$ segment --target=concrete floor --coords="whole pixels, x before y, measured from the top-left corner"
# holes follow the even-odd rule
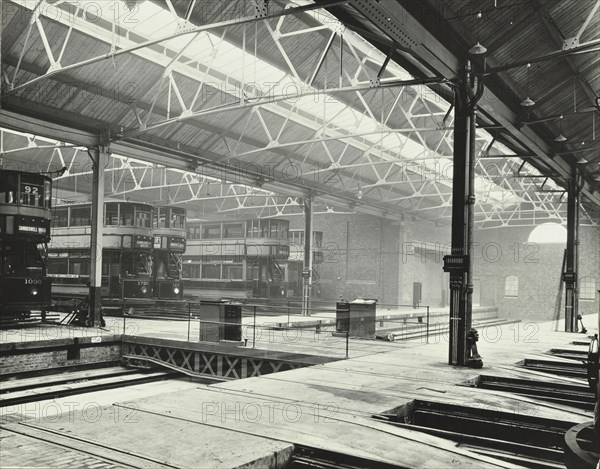
[[[149,384],[32,404],[29,409],[5,409],[0,433],[2,466],[67,467],[44,450],[55,438],[76,437],[71,446],[91,454],[93,448],[111,448],[113,460],[105,459],[97,464],[113,464],[120,454],[127,462],[125,452],[133,453],[131,466],[146,460],[146,467],[234,467],[255,462],[255,467],[273,467],[288,455],[293,443],[304,444],[413,467],[437,468],[458,467],[514,467],[509,464],[475,454],[446,440],[369,419],[372,414],[385,412],[416,399],[454,403],[569,421],[574,424],[591,420],[592,414],[525,397],[455,385],[480,374],[489,374],[518,377],[542,376],[546,380],[568,382],[572,380],[526,370],[515,364],[524,358],[549,357],[544,353],[555,347],[586,349],[581,346],[569,345],[572,340],[584,338],[581,334],[555,333],[556,323],[520,323],[500,326],[481,334],[479,349],[485,364],[482,370],[456,368],[446,365],[448,346],[442,335],[438,343],[361,341],[360,348],[350,359],[258,377],[207,386],[180,380]],[[596,332],[597,316],[583,317],[589,334]],[[49,441],[35,440],[41,435],[50,436]],[[19,449],[27,446],[27,454]],[[36,456],[30,462],[28,454]]]

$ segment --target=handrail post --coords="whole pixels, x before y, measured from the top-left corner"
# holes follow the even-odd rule
[[[192,303],[188,302],[188,326],[187,337],[187,341],[190,342],[191,321],[191,304]]]
[[[199,329],[198,338],[198,342],[202,341],[201,340],[201,321],[202,323],[201,316],[202,318],[201,311],[201,302],[199,298],[198,301],[199,310],[198,325]]]
[[[288,299],[287,317],[288,326],[290,322],[290,306],[291,300]]]
[[[430,314],[430,308],[428,304],[427,309],[426,328],[426,342],[428,345],[429,341],[429,332]]]
[[[349,357],[349,331],[346,331],[346,354],[345,358],[348,359]]]
[[[254,305],[253,310],[253,336],[252,347],[254,350],[255,346],[255,342],[256,324],[256,305]]]
[[[126,327],[126,298],[123,298],[122,312],[123,316],[123,330],[122,335],[125,335]]]

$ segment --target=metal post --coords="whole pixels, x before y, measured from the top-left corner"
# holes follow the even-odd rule
[[[577,169],[575,166],[572,171],[572,176],[568,186],[567,223],[566,269],[563,275],[563,279],[565,283],[565,332],[578,332],[577,316],[578,304],[577,291],[577,261],[578,225],[579,195],[577,185]]]
[[[123,330],[122,334],[125,335],[126,327],[126,300],[127,299],[123,298],[123,305],[122,309],[123,319]]]
[[[451,255],[466,256],[465,247],[466,235],[465,230],[466,218],[467,166],[467,157],[470,140],[469,136],[470,124],[468,113],[468,93],[467,88],[470,77],[469,69],[464,72],[462,78],[462,82],[455,86],[455,104],[453,168],[452,224],[452,236]],[[449,344],[449,364],[456,365],[464,365],[466,354],[466,344],[465,331],[463,325],[466,307],[465,296],[466,272],[450,272],[450,288],[451,292],[450,305]]]
[[[90,244],[91,248],[90,257],[91,261],[90,272],[89,297],[89,317],[91,324],[95,327],[100,327],[102,322],[101,303],[102,257],[102,242],[104,211],[104,193],[105,169],[108,163],[108,153],[105,147],[96,147],[87,151],[92,161],[93,170],[91,228],[91,237]]]
[[[431,307],[427,306],[427,311],[426,322],[427,320],[426,327],[426,342],[428,345],[429,341],[429,333],[430,315],[430,308]]]
[[[290,312],[291,300],[288,299],[287,317],[288,326],[289,326],[290,320]]]
[[[199,329],[198,338],[198,342],[202,341],[201,340],[201,319],[202,316],[201,311],[201,302],[202,301],[198,300],[199,312],[200,312],[198,320]]]
[[[308,195],[304,200],[305,229],[304,232],[304,248],[303,279],[303,290],[302,313],[303,316],[310,316],[310,301],[312,282],[312,221],[313,217],[312,206],[312,196]]]
[[[191,321],[191,304],[192,303],[188,302],[188,326],[187,337],[187,341],[190,342]]]
[[[452,221],[452,255],[462,259],[461,268],[450,270],[450,323],[449,364],[461,366],[467,365],[480,367],[482,364],[481,357],[477,354],[470,358],[471,349],[467,342],[467,332],[471,329],[473,280],[473,248],[475,191],[474,182],[475,155],[476,105],[483,92],[483,76],[475,77],[471,70],[471,62],[467,61],[459,83],[455,87],[455,105],[453,172]],[[477,91],[473,96],[473,87],[477,79]]]
[[[253,332],[252,347],[254,350],[255,346],[255,341],[256,323],[256,304],[253,308]]]
[[[345,358],[348,359],[349,357],[349,331],[346,331],[346,354]]]

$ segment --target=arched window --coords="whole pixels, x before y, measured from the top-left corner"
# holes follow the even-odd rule
[[[508,297],[518,297],[518,277],[516,276],[508,276],[506,277],[505,278],[505,296]]]
[[[565,244],[567,237],[567,231],[565,227],[557,223],[544,223],[533,229],[529,236],[528,241],[530,243],[544,244],[547,243],[556,243]]]
[[[579,293],[580,299],[587,300],[594,300],[596,296],[596,282],[594,277],[588,276],[580,278],[579,287]]]

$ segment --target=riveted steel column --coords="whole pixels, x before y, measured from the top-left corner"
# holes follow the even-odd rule
[[[302,313],[305,316],[310,315],[310,303],[312,283],[312,227],[313,221],[312,198],[309,194],[304,200],[305,229],[304,232],[304,259],[302,276],[303,274],[303,290]]]
[[[104,213],[104,194],[105,170],[108,160],[108,153],[105,147],[95,147],[89,152],[93,163],[93,172],[91,228],[91,250],[90,255],[91,259],[89,295],[90,301],[89,317],[90,323],[97,327],[101,326],[102,317],[101,310],[101,291],[102,269],[102,244]]]
[[[579,192],[577,186],[577,168],[573,168],[573,175],[569,182],[568,189],[567,216],[567,235],[566,258],[565,271],[563,277],[565,284],[565,332],[578,332],[578,327],[577,323],[578,305],[577,270],[578,258],[578,230]]]
[[[453,174],[452,227],[451,254],[455,256],[464,256],[468,254],[468,217],[469,165],[471,119],[469,108],[469,96],[468,89],[470,78],[469,69],[465,69],[460,83],[455,86]],[[466,341],[467,297],[467,289],[468,275],[466,271],[450,271],[450,313],[449,336],[449,364],[463,366],[468,354]]]

